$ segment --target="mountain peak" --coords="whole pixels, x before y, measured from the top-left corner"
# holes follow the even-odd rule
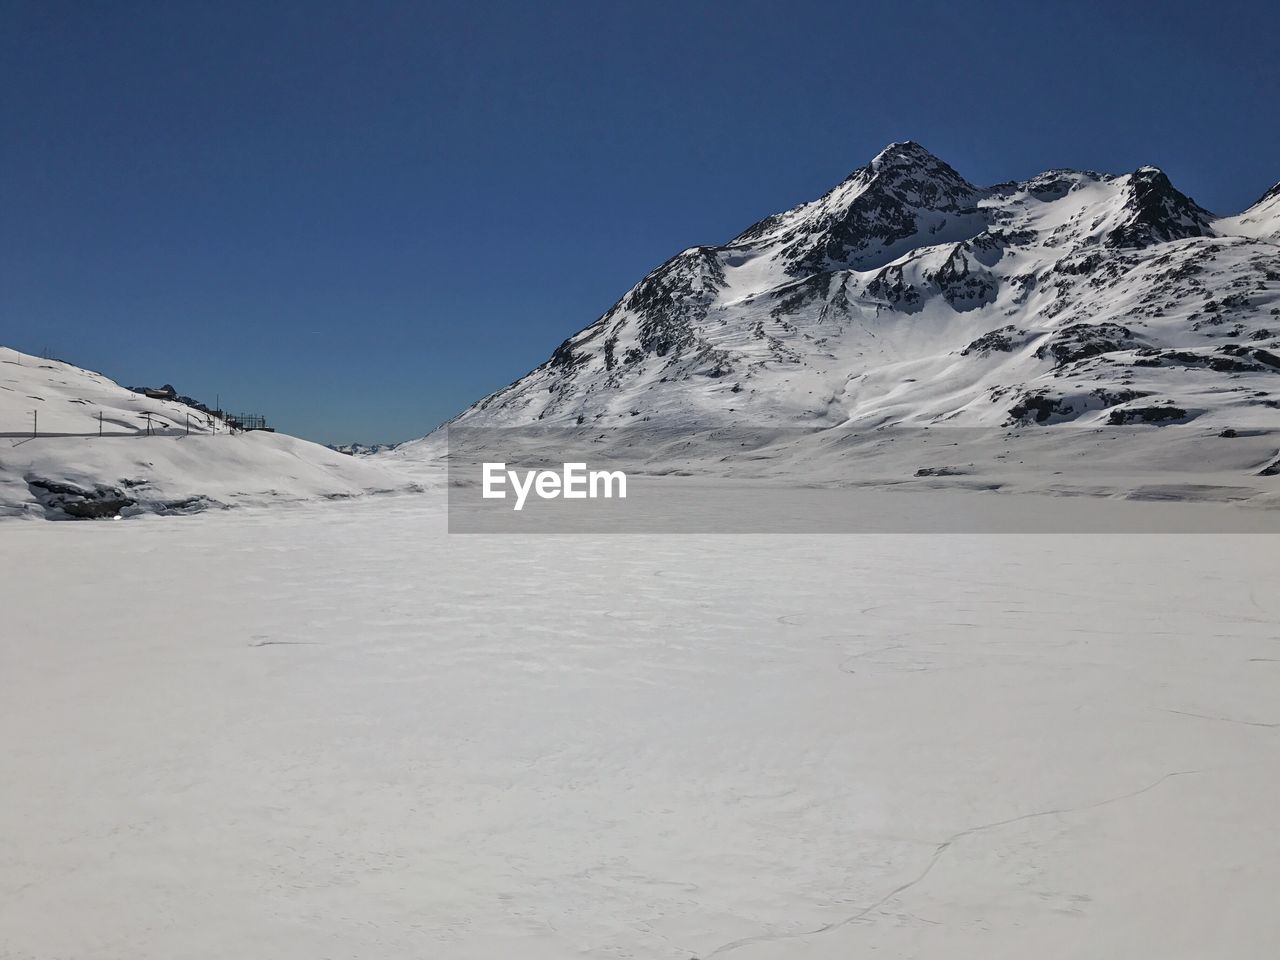
[[[881,150],[871,162],[872,168],[877,168],[881,165],[908,162],[941,162],[937,157],[916,141],[908,140],[891,143]]]
[[[857,179],[868,184],[874,182],[894,186],[903,185],[916,189],[927,183],[935,184],[947,193],[968,192],[974,189],[956,170],[917,142],[908,140],[889,144],[866,165],[853,173],[844,183]]]
[[[974,205],[981,192],[943,161],[912,140],[891,143],[866,165],[857,169],[818,200],[762,220],[734,239],[729,246],[770,246],[783,258],[791,276],[804,276],[836,269],[868,270],[881,266],[910,248],[912,240],[926,233],[935,243],[968,238],[980,230]]]
[[[1163,171],[1153,166],[1142,166],[1129,176],[1124,207],[1124,221],[1107,235],[1106,242],[1111,247],[1145,247],[1154,243],[1212,234],[1212,215],[1175,187]]]

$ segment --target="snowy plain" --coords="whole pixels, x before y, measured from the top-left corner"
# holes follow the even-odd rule
[[[101,523],[0,523],[0,956],[16,960],[264,957],[674,960],[883,957],[1269,959],[1280,939],[1280,836],[1273,827],[1280,784],[1280,553],[1275,535],[449,536],[439,492]]]

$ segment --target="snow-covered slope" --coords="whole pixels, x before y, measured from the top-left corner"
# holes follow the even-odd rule
[[[1162,171],[1146,166],[1124,176],[1061,170],[991,187],[977,187],[915,142],[894,143],[820,199],[759,222],[725,245],[688,248],[650,273],[602,317],[561,344],[546,362],[520,380],[477,403],[451,422],[454,426],[571,426],[669,430],[760,426],[806,428],[823,435],[941,426],[982,428],[1029,437],[1057,424],[1094,428],[1157,424],[1191,424],[1198,435],[1280,427],[1280,189],[1237,218],[1217,218],[1177,190]],[[438,449],[436,438],[400,446],[392,456],[411,459]],[[1134,459],[1148,458],[1160,431],[1135,432]]]
[[[0,346],[0,517],[107,517],[147,512],[169,513],[276,500],[345,497],[404,487],[407,481],[383,466],[354,458],[290,436],[261,432],[230,434],[225,425],[181,403],[147,398],[116,384],[100,374],[58,361],[39,359]]]
[[[1280,243],[1280,183],[1277,183],[1252,206],[1238,217],[1226,218],[1220,222],[1222,229],[1236,234]]]

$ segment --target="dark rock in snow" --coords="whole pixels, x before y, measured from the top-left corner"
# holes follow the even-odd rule
[[[1109,425],[1123,425],[1133,423],[1165,423],[1187,419],[1187,411],[1173,406],[1148,406],[1149,407],[1115,409],[1110,413],[1108,421]]]
[[[26,481],[32,494],[48,512],[60,512],[73,519],[97,519],[112,518],[119,515],[121,511],[135,504],[135,500],[127,495],[119,488],[104,484],[96,484],[91,488],[87,489],[68,482],[31,476]]]
[[[1051,359],[1059,366],[1107,353],[1130,349],[1138,344],[1128,328],[1114,323],[1089,324],[1079,323],[1070,325],[1052,334],[1051,339],[1034,353],[1039,359]]]

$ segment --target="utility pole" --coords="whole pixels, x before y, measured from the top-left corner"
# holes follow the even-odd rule
[[[32,437],[34,438],[38,436],[38,410],[33,410],[33,432]]]
[[[190,415],[188,412],[186,415],[186,420],[185,435],[189,435],[190,431]]]
[[[100,411],[98,416],[99,422],[99,437],[101,438],[103,434],[103,413],[104,412]]]

